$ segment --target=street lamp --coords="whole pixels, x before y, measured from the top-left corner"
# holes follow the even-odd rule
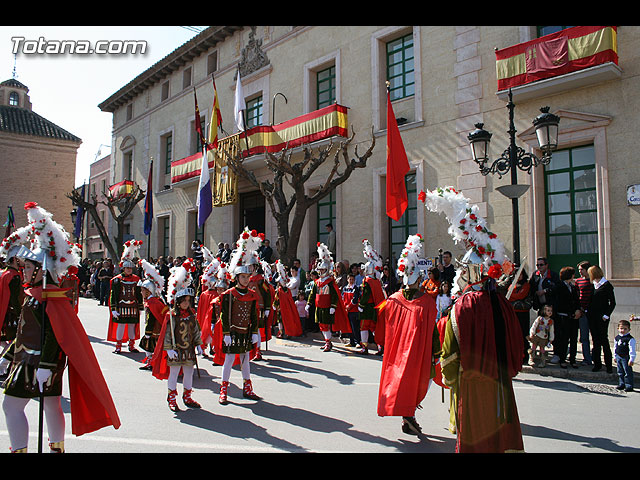
[[[560,118],[553,114],[549,113],[549,107],[540,108],[541,113],[533,121],[542,157],[538,157],[532,153],[528,153],[516,145],[515,140],[514,110],[515,106],[512,100],[512,92],[509,88],[507,108],[509,112],[509,130],[510,142],[508,147],[499,158],[489,164],[489,145],[492,134],[484,129],[484,124],[480,123],[475,124],[476,129],[467,136],[471,148],[473,159],[478,165],[482,175],[497,174],[500,178],[510,172],[511,176],[511,184],[496,188],[501,193],[512,200],[514,263],[520,264],[519,225],[518,198],[528,190],[528,185],[517,185],[517,169],[530,173],[532,168],[541,164],[548,165],[551,160],[552,153],[558,146],[558,127]]]

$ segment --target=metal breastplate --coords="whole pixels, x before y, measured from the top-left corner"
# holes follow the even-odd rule
[[[38,355],[40,354],[41,346],[41,334],[40,315],[36,314],[36,309],[42,309],[41,304],[34,298],[30,297],[25,300],[22,310],[17,332],[16,341],[16,354],[19,349],[31,352]]]
[[[251,302],[240,301],[233,298],[231,307],[230,324],[230,332],[235,332],[243,334],[247,333],[250,327],[251,319]]]
[[[121,287],[120,296],[118,303],[118,310],[119,314],[128,317],[134,317],[138,316],[138,306],[136,298],[136,293],[135,288],[138,282],[132,282],[121,279],[120,282]]]

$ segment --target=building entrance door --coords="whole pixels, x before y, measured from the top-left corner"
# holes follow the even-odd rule
[[[265,215],[266,211],[265,206],[265,200],[260,191],[254,191],[239,194],[240,218],[239,232],[242,232],[245,226],[251,230],[255,230],[260,233],[264,233],[265,229]]]

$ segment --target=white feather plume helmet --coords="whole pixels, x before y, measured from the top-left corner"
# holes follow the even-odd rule
[[[278,259],[275,263],[276,270],[278,274],[278,279],[279,283],[283,286],[287,286],[289,279],[288,273],[287,275],[286,269],[283,263]]]
[[[263,260],[259,259],[259,262],[262,268],[264,278],[269,282],[271,282],[273,278],[273,271],[270,264],[267,262]]]
[[[257,251],[265,237],[263,233],[259,233],[255,230],[250,230],[246,226],[236,242],[236,248],[232,253],[229,266],[229,270],[233,276],[239,273],[238,268],[259,262]]]
[[[144,242],[141,240],[130,240],[125,242],[123,252],[121,256],[120,266],[123,267],[127,261],[128,261],[135,265],[135,259],[138,258],[138,251],[141,246]]]
[[[46,253],[47,257],[46,263],[48,271],[52,274],[53,278],[59,281],[66,276],[68,269],[73,266],[77,267],[80,263],[80,258],[74,245],[69,239],[70,235],[64,230],[63,226],[59,224],[52,219],[52,214],[41,207],[35,202],[27,202],[24,207],[27,213],[28,220],[34,236],[32,242],[34,246],[30,249],[33,251],[38,249]]]
[[[219,259],[212,257],[210,261],[207,263],[201,276],[201,281],[203,288],[214,288],[217,278],[217,272],[220,267],[221,263]]]
[[[488,229],[484,218],[478,213],[479,209],[477,205],[471,204],[468,198],[451,186],[442,188],[438,187],[434,190],[420,193],[418,197],[425,205],[428,210],[438,213],[444,213],[450,224],[448,231],[456,244],[462,242],[466,248],[472,249],[483,261],[483,268],[490,269],[496,265],[500,266],[502,271],[509,273],[513,270],[513,265],[507,257],[503,243],[498,239],[496,234]]]
[[[176,298],[180,297],[181,292],[187,291],[192,283],[192,274],[195,270],[195,266],[191,259],[186,259],[181,265],[170,268],[170,275],[167,284],[167,301],[169,305],[173,306],[175,302]],[[193,295],[193,290],[188,294]]]
[[[374,274],[378,277],[381,276],[383,264],[382,260],[380,256],[367,239],[363,239],[363,255],[368,261],[365,266],[365,270],[369,275]]]
[[[159,272],[156,268],[145,259],[141,259],[140,263],[143,271],[144,276],[144,280],[151,281],[155,286],[155,290],[154,294],[159,295],[163,291],[165,284],[165,279]]]
[[[316,264],[316,270],[322,269],[326,269],[330,273],[333,269],[334,262],[330,251],[326,245],[321,242],[317,242],[317,246],[318,258]]]
[[[231,279],[231,274],[229,273],[228,266],[225,262],[221,262],[217,270],[216,275],[216,287],[221,288],[225,288],[228,286]]]
[[[0,258],[7,260],[14,255],[18,248],[23,245],[28,248],[31,244],[31,239],[29,238],[33,231],[31,224],[24,226],[17,229],[4,239],[0,245]]]
[[[419,233],[408,237],[397,263],[397,272],[398,276],[403,278],[403,285],[411,285],[417,281],[420,276],[421,271],[419,266],[419,262],[422,252],[424,239]]]
[[[208,265],[215,260],[216,260],[212,253],[208,248],[203,245],[200,245],[201,250],[203,255],[203,265]]]

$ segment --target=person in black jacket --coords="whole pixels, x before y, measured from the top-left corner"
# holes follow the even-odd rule
[[[604,276],[604,274],[600,267],[593,265],[588,270],[589,279],[594,286],[593,293],[588,307],[587,314],[589,321],[589,326],[593,342],[592,356],[594,367],[592,371],[596,372],[602,369],[602,354],[604,357],[604,361],[607,373],[612,373],[612,353],[608,338],[608,329],[610,318],[616,304],[615,300],[614,289],[610,282]]]
[[[581,312],[580,308],[578,290],[574,282],[575,268],[568,266],[561,268],[559,275],[560,281],[553,287],[553,291],[555,326],[554,354],[559,357],[559,363],[562,368],[567,368],[566,361],[567,353],[569,353],[569,362],[573,368],[578,368],[576,361],[578,329]]]
[[[537,259],[536,265],[537,269],[532,275],[530,281],[533,298],[533,306],[534,310],[539,310],[544,304],[553,304],[553,290],[555,285],[560,282],[558,274],[549,269],[547,258],[541,257]]]

